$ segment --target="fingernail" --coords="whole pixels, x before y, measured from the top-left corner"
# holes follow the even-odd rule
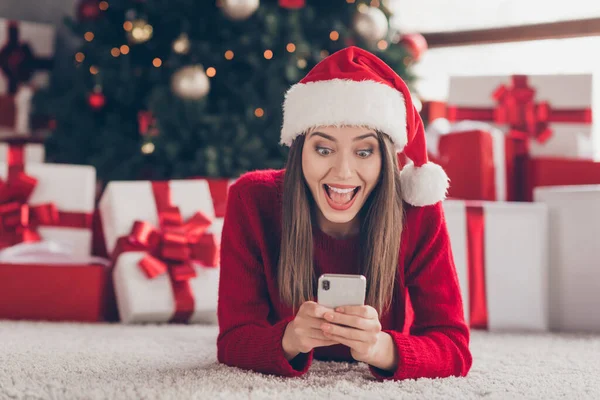
[[[338,312],[343,312],[344,311],[342,307],[339,307],[335,310]]]

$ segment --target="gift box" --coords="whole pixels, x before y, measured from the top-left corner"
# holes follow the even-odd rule
[[[206,180],[209,186],[214,208],[215,216],[218,218],[224,218],[226,209],[227,197],[229,188],[235,181],[235,179],[202,178]]]
[[[55,35],[55,29],[49,25],[0,19],[0,130],[6,130],[18,133],[30,133],[29,121],[32,96],[37,89],[48,85],[51,67],[53,63]]]
[[[592,104],[596,107],[600,107],[599,101],[593,102],[594,85],[596,81],[589,73],[580,75],[535,75],[451,77],[448,100],[447,117],[450,121],[473,120],[493,123],[510,137],[525,141],[525,152],[532,157],[555,157],[589,159],[600,159],[600,127],[592,125]]]
[[[20,244],[0,251],[0,319],[95,322],[104,320],[106,314],[111,307],[112,296],[110,294],[108,260],[85,256],[73,256],[72,248],[51,242],[38,242],[33,244]]]
[[[465,315],[472,328],[500,331],[545,331],[549,328],[548,307],[548,211],[546,205],[531,203],[496,202],[483,202],[452,200],[445,200],[443,205],[453,253],[464,304]]]
[[[522,165],[529,158],[522,150],[523,142],[507,136],[500,130],[489,124],[476,121],[463,121],[456,123],[451,123],[445,119],[437,119],[426,131],[428,152],[429,158],[444,169],[450,180],[450,185],[447,197],[455,199],[493,201],[522,201],[524,196],[524,177],[520,172],[526,168]]]
[[[41,240],[50,240],[72,246],[75,256],[85,256],[91,253],[92,215],[94,207],[95,169],[89,166],[58,164],[23,163],[23,152],[15,152],[8,163],[0,163],[0,249],[24,242],[33,242]]]
[[[204,180],[174,180],[167,182],[109,182],[99,203],[99,214],[102,225],[107,250],[114,264],[113,275],[114,288],[121,321],[126,323],[147,322],[173,322],[216,323],[216,313],[219,275],[218,260],[222,221],[216,220],[208,183]]]
[[[550,327],[555,330],[600,332],[600,315],[597,309],[600,304],[600,247],[597,242],[600,235],[600,185],[584,185],[580,186],[548,187],[534,189],[534,200],[547,206],[549,210],[550,280]]]
[[[446,103],[441,101],[422,101],[422,107],[420,113],[419,113],[425,125],[428,125],[437,119],[442,118],[446,118]]]
[[[11,135],[0,135],[0,163],[8,163],[10,158],[14,158],[16,154],[22,152],[22,156],[25,163],[43,163],[45,158],[45,149],[42,140],[35,138]]]
[[[600,184],[600,162],[585,160],[557,158],[536,158],[534,159],[527,159],[525,169],[526,172],[524,185],[525,189],[525,201],[533,201],[533,193],[536,187],[563,186]]]

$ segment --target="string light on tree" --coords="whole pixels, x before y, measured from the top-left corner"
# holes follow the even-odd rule
[[[296,47],[294,43],[289,43],[286,45],[286,49],[289,53],[293,53],[296,49]]]
[[[138,44],[146,42],[152,38],[153,32],[153,27],[144,19],[137,19],[132,22],[132,29],[128,33],[128,38],[131,43]]]
[[[307,67],[307,61],[305,59],[301,58],[299,60],[298,58],[297,64],[298,68],[303,69]]]
[[[192,65],[181,68],[173,74],[171,81],[171,87],[173,92],[178,96],[184,99],[197,100],[202,98],[207,95],[210,89],[210,82],[202,66],[200,65]]]
[[[125,55],[129,53],[129,46],[126,45],[122,45],[119,49],[121,54]]]
[[[388,43],[387,41],[382,39],[377,44],[378,49],[382,50],[386,50],[387,49],[389,44]]]
[[[232,60],[234,57],[234,52],[230,50],[227,50],[224,55],[227,60]]]
[[[84,61],[85,60],[85,56],[84,53],[80,52],[77,52],[75,56],[75,60],[80,63]]]
[[[364,4],[360,5],[364,7],[358,7],[358,11],[354,18],[353,25],[355,31],[366,41],[373,44],[385,38],[388,32],[388,21],[386,16],[380,8],[369,7]]]
[[[256,108],[254,113],[256,117],[260,118],[264,116],[264,110],[261,108]]]
[[[216,69],[213,67],[208,67],[206,71],[206,75],[210,78],[214,77],[216,74]]]
[[[106,1],[101,1],[98,6],[101,11],[106,11],[109,7],[109,3]]]
[[[178,54],[188,54],[190,47],[190,41],[188,36],[186,33],[182,33],[173,43],[172,47],[174,52]]]
[[[332,41],[337,41],[339,38],[339,33],[337,31],[333,30],[334,31],[331,31],[329,36]]]
[[[264,55],[263,53],[265,59],[269,60],[273,58],[273,54],[272,50],[267,49],[267,50],[264,51]]]
[[[141,152],[144,154],[151,154],[155,151],[155,147],[154,143],[150,142],[146,142],[148,143],[144,143],[141,148]]]
[[[91,42],[94,38],[95,36],[93,32],[89,31],[84,34],[84,39],[89,42]]]
[[[248,19],[258,8],[260,4],[260,0],[221,0],[219,3],[225,16],[229,19],[239,21]]]

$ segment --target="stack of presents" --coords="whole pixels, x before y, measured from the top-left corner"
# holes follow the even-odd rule
[[[463,297],[466,315],[472,328],[496,330],[543,331],[600,331],[600,315],[595,310],[600,304],[600,130],[600,124],[592,120],[600,111],[600,82],[592,74],[564,75],[463,76],[451,77],[447,102],[426,102],[421,114],[426,125],[429,157],[444,168],[450,179],[449,199],[443,204]]]
[[[592,106],[600,107],[600,84],[590,75],[550,75],[538,76],[452,77],[447,102],[425,102],[422,114],[426,124],[430,158],[445,169],[451,180],[449,199],[443,202],[467,317],[472,328],[521,331],[600,331],[600,315],[594,310],[600,303],[600,161],[600,125],[592,123]],[[44,145],[32,138],[29,114],[32,93],[47,83],[54,42],[53,30],[43,25],[0,20],[0,319],[27,319],[60,321],[185,322],[216,323],[220,239],[229,180],[188,179],[163,182],[137,181],[110,182],[96,202],[96,173],[92,166],[44,163]]]
[[[163,182],[138,181],[132,182],[109,182],[97,202],[96,170],[91,166],[46,163],[43,141],[30,133],[36,129],[30,117],[31,99],[36,90],[47,85],[54,49],[54,30],[49,26],[0,19],[0,319],[19,319],[92,322],[102,321],[143,322],[193,322],[216,323],[220,239],[229,180],[192,179]]]

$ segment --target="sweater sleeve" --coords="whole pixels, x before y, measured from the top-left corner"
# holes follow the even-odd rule
[[[472,365],[472,358],[469,348],[470,334],[464,318],[463,304],[441,201],[435,205],[421,208],[404,229],[410,229],[408,234],[414,242],[408,245],[414,250],[406,260],[405,279],[414,312],[414,322],[408,335],[402,332],[402,326],[395,330],[384,330],[393,337],[398,354],[398,365],[393,374],[370,366],[372,374],[380,380],[392,380],[412,379],[424,377],[432,378],[454,376],[466,376]]]
[[[307,372],[312,360],[312,352],[299,355],[290,362],[285,357],[282,345],[282,339],[287,325],[294,317],[289,317],[273,324],[268,321],[270,310],[270,303],[257,235],[262,234],[251,221],[259,216],[258,209],[251,213],[240,195],[240,185],[244,182],[238,181],[230,189],[222,234],[220,277],[218,297],[218,310],[219,332],[217,343],[217,354],[219,362],[232,366],[264,373],[285,376],[299,376]],[[247,193],[245,198],[253,198]]]

